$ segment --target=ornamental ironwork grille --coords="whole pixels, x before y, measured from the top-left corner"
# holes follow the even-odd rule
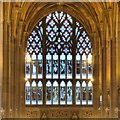
[[[91,81],[93,73],[92,62],[92,45],[87,33],[83,26],[73,17],[67,13],[61,12],[56,11],[56,12],[50,14],[41,20],[34,28],[28,38],[27,42],[25,60],[25,77],[27,80],[25,83],[25,104],[28,105],[91,105],[93,102],[93,86]]]

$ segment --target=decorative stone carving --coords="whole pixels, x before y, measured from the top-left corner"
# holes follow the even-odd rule
[[[72,119],[74,120],[78,119],[78,115],[75,113],[73,113]]]
[[[52,111],[50,112],[53,118],[54,117],[57,118],[55,117],[60,118],[61,118],[69,116],[69,114],[68,116],[69,112],[64,110],[59,110],[55,111]]]
[[[42,117],[40,118],[45,119],[47,118],[47,117],[46,113],[43,113]]]
[[[52,109],[48,108],[50,109],[41,109],[40,111],[41,115],[41,119],[43,116],[45,112],[46,117],[49,118],[72,118],[70,119],[75,118],[79,118],[79,113],[80,113],[78,109],[77,110],[73,108],[72,110],[67,108],[68,109],[62,108],[63,109],[54,108],[56,109]]]
[[[26,115],[25,116],[29,118],[36,118],[40,117],[39,110],[33,109],[27,109],[26,111]]]
[[[88,118],[92,117],[93,113],[91,112],[93,111],[85,110],[83,112],[83,117]]]

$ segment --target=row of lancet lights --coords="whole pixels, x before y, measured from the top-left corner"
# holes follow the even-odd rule
[[[25,58],[26,63],[27,62],[31,62],[31,59],[29,53],[27,51]],[[90,65],[92,62],[92,61],[93,60],[89,59],[87,60]],[[93,80],[95,79],[91,78],[91,82],[95,81]],[[28,78],[25,78],[25,81],[28,81]]]

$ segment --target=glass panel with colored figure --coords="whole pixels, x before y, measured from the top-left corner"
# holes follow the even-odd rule
[[[83,95],[82,100],[82,104],[85,105],[86,103],[86,82],[84,80],[82,83],[82,97]]]
[[[67,83],[67,104],[72,104],[72,84],[69,80]]]
[[[92,82],[90,80],[88,83],[88,104],[92,104],[92,95],[93,97],[92,88]]]
[[[84,53],[82,56],[82,79],[86,79],[86,55]]]
[[[32,104],[36,104],[37,96],[37,94],[36,83],[37,82],[33,81],[31,87],[31,102]]]
[[[65,55],[63,54],[61,55],[60,56],[60,78],[65,78],[66,68]]]
[[[52,104],[52,85],[50,81],[49,80],[46,84],[46,104]]]
[[[26,94],[25,100],[25,104],[30,104],[30,99],[31,101],[30,94],[31,96],[30,91],[30,84],[28,80],[25,85],[25,96]]]
[[[52,76],[52,64],[51,55],[48,53],[46,56],[46,78],[51,78]]]
[[[53,84],[53,104],[58,104],[58,82],[55,81]]]
[[[66,98],[66,91],[65,82],[63,80],[60,84],[60,104],[65,104]]]
[[[81,91],[80,82],[78,80],[76,83],[76,104],[80,104],[80,100],[81,96],[80,91]]]
[[[38,78],[42,78],[43,74],[43,64],[42,55],[40,53],[38,56],[38,67],[37,65],[38,69]]]
[[[43,104],[43,85],[41,81],[39,81],[38,84],[38,97],[37,95],[38,99],[38,104],[41,104],[39,105]]]

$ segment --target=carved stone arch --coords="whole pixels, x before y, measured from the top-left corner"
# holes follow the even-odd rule
[[[67,13],[72,16],[82,24],[87,32],[91,40],[91,42],[95,43],[96,41],[95,42],[92,36],[91,38],[91,34],[95,33],[94,32],[95,30],[99,37],[100,33],[99,35],[99,30],[97,30],[97,28],[95,24],[94,19],[93,21],[91,17],[91,22],[88,22],[90,21],[86,18],[87,12],[84,14],[82,10],[83,8],[81,10],[79,9],[78,11],[78,8],[72,4],[62,3],[52,3],[48,4],[39,6],[37,4],[38,9],[37,7],[35,11],[30,11],[33,12],[34,12],[32,16],[26,15],[30,17],[27,18],[26,16],[25,21],[25,26],[24,31],[28,33],[26,34],[29,35],[33,29],[36,24],[46,16],[51,13],[57,11],[62,11]],[[26,39],[22,40],[26,42]],[[34,7],[36,5],[35,3]],[[90,16],[89,14],[88,16]],[[32,7],[33,9],[33,6]],[[29,9],[28,10],[29,12]]]

